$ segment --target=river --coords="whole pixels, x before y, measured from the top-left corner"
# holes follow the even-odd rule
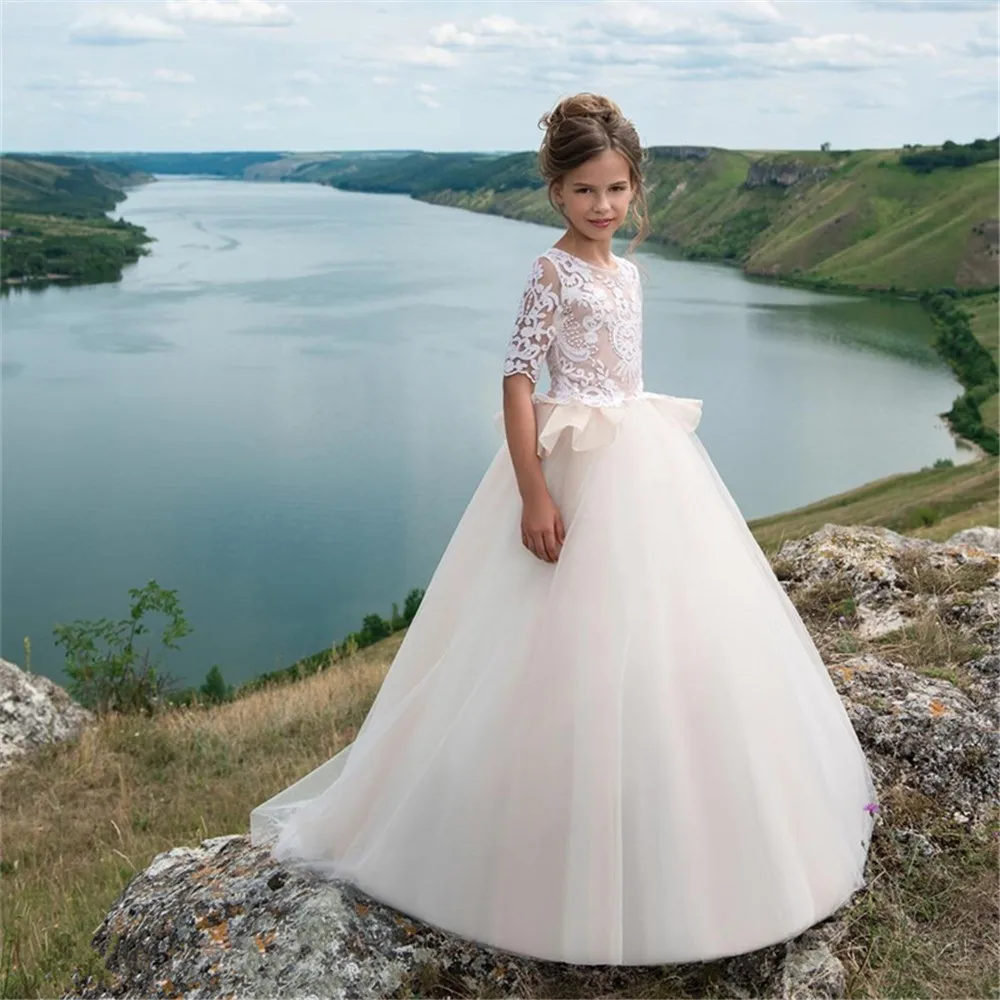
[[[500,410],[502,358],[531,259],[559,237],[555,229],[420,203],[406,197],[345,193],[319,186],[162,177],[131,193],[119,212],[155,236],[152,252],[113,284],[17,291],[3,298],[3,395],[2,656],[24,665],[23,639],[31,636],[34,669],[63,683],[62,652],[51,640],[56,622],[128,617],[128,590],[151,579],[175,591],[194,632],[162,657],[162,667],[184,684],[200,683],[213,663],[231,684],[281,666],[338,641],[373,611],[387,616],[412,587],[425,587],[458,519],[501,440],[492,418]],[[894,472],[916,469],[942,458],[964,461],[939,417],[961,388],[930,346],[930,323],[917,305],[815,293],[748,280],[736,269],[639,251],[645,278],[645,388],[705,400],[699,434],[747,519],[785,510]]]

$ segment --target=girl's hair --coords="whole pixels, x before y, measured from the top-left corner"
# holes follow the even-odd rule
[[[649,234],[648,210],[642,172],[644,156],[640,140],[633,123],[625,117],[616,103],[604,96],[585,92],[560,100],[554,109],[541,116],[538,125],[546,130],[538,155],[539,170],[548,187],[548,201],[558,213],[559,209],[553,200],[552,185],[566,174],[595,156],[610,149],[620,153],[628,160],[634,196],[630,206],[630,213],[634,219],[635,235],[629,247],[629,253]]]

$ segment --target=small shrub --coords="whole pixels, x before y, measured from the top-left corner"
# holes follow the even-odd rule
[[[176,641],[192,631],[184,616],[174,591],[164,589],[151,579],[143,588],[131,588],[128,593],[133,600],[129,618],[114,623],[104,618],[95,621],[80,620],[53,628],[55,643],[66,649],[66,672],[70,679],[68,692],[83,705],[100,714],[112,712],[153,714],[164,702],[166,695],[175,684],[174,680],[158,673],[148,648],[141,649],[136,646],[136,638],[150,629],[141,621],[149,611],[166,615],[168,620],[161,637],[163,647],[177,649]]]

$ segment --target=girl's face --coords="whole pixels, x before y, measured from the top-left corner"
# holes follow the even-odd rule
[[[615,231],[625,220],[633,195],[629,162],[622,154],[614,150],[605,150],[566,174],[552,185],[553,198],[562,209],[571,226],[581,237],[600,242],[609,242]]]

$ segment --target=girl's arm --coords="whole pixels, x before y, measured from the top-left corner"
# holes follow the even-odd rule
[[[537,422],[532,397],[534,384],[527,375],[522,373],[505,377],[503,383],[503,406],[505,433],[522,501],[528,502],[549,494],[537,450]]]
[[[503,402],[505,433],[523,505],[521,529],[523,544],[539,558],[554,563],[557,559],[564,539],[564,530],[560,514],[549,492],[537,452],[537,424],[532,396],[542,363],[556,333],[560,304],[560,282],[554,266],[545,256],[536,259],[523,294],[514,330],[510,339],[504,365]]]
[[[523,544],[537,557],[553,564],[558,560],[566,535],[561,515],[549,492],[537,451],[537,422],[531,397],[535,386],[525,373],[506,376],[503,383],[503,407],[506,438],[522,502],[521,536]]]

